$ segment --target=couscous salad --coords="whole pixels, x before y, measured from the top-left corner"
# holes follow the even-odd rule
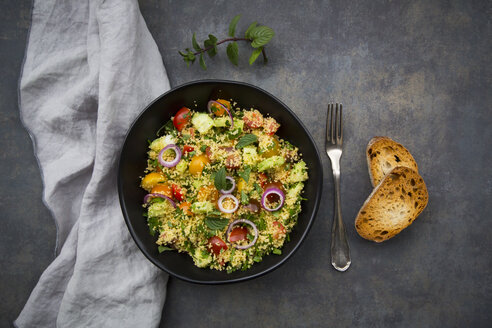
[[[296,224],[301,205],[304,181],[308,179],[307,167],[296,147],[275,135],[280,126],[275,119],[264,115],[256,109],[242,109],[230,101],[220,99],[208,101],[208,113],[182,108],[158,132],[158,138],[149,142],[148,165],[140,184],[148,193],[144,199],[145,215],[152,235],[157,236],[158,252],[173,250],[189,253],[196,266],[231,272],[239,269],[246,270],[270,253],[280,255],[282,246],[289,241],[289,234]]]

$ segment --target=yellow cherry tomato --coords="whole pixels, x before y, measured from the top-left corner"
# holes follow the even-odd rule
[[[170,198],[174,197],[173,196],[172,190],[170,186],[166,184],[158,184],[152,188],[151,193],[157,193],[162,194]]]
[[[143,188],[148,191],[149,191],[154,187],[160,183],[166,181],[166,177],[162,174],[157,172],[153,172],[148,174],[142,179],[141,184],[142,188]]]
[[[212,185],[206,185],[208,186],[203,186],[199,189],[197,197],[198,201],[209,201],[213,203],[217,201],[219,197],[219,193],[217,189]]]
[[[239,178],[239,181],[237,183],[237,189],[240,194],[241,192],[246,186],[247,185],[245,180],[243,178]]]
[[[209,163],[208,157],[206,155],[202,154],[200,155],[195,155],[192,159],[189,165],[189,172],[192,174],[201,174],[205,165]]]
[[[279,155],[280,145],[276,138],[272,138],[272,142],[266,150],[266,151],[263,152],[262,155],[264,158],[269,158],[273,156]]]

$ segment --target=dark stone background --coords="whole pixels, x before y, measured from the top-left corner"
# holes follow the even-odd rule
[[[328,159],[324,155],[325,173],[323,202],[316,221],[302,248],[280,269],[254,281],[224,286],[201,286],[170,279],[162,327],[235,326],[283,327],[300,326],[423,327],[487,327],[492,319],[492,240],[491,236],[492,187],[491,38],[491,5],[489,1],[236,1],[193,1],[140,0],[142,12],[163,56],[172,87],[195,79],[220,78],[250,82],[276,95],[295,111],[312,133],[319,147],[323,147],[325,105],[330,101],[344,102],[345,142],[342,163],[342,205],[354,262],[347,273],[336,272],[330,265],[329,242],[333,192]],[[41,199],[42,184],[29,136],[21,124],[17,105],[17,85],[30,19],[30,0],[4,1],[0,11],[0,153],[2,173],[0,177],[0,259],[0,326],[7,326],[19,313],[42,272],[54,258],[55,226]],[[413,153],[430,192],[430,204],[416,222],[394,239],[379,246],[357,237],[353,224],[356,213],[371,191],[364,154],[367,141],[375,135],[386,135],[404,144]],[[240,45],[240,67],[233,67],[226,59],[224,46],[216,58],[207,61],[210,70],[203,72],[198,65],[187,68],[176,51],[190,46],[193,31],[201,41],[210,31],[225,37],[229,20],[238,12],[243,15],[238,27],[241,33],[254,19],[271,26],[277,34],[267,49],[270,64],[248,67],[246,46]]]

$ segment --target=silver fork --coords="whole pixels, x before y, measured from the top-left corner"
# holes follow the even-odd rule
[[[347,239],[346,232],[342,218],[340,194],[340,161],[342,153],[343,132],[342,121],[342,104],[328,104],[326,131],[326,142],[325,146],[327,155],[330,159],[333,173],[335,192],[335,200],[334,204],[335,209],[332,227],[331,246],[331,262],[334,268],[339,271],[346,271],[349,267],[351,263],[349,246]],[[333,113],[335,117],[333,119]]]

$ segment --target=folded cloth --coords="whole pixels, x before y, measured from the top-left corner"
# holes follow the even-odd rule
[[[140,13],[137,0],[34,0],[32,22],[20,86],[20,105],[21,117],[32,138],[44,183],[44,201],[54,216],[57,227],[57,257],[42,275],[23,310],[14,324],[18,327],[157,327],[160,321],[168,277],[147,260],[132,241],[123,219],[118,200],[116,182],[118,154],[129,126],[146,104],[170,87],[161,57]]]

